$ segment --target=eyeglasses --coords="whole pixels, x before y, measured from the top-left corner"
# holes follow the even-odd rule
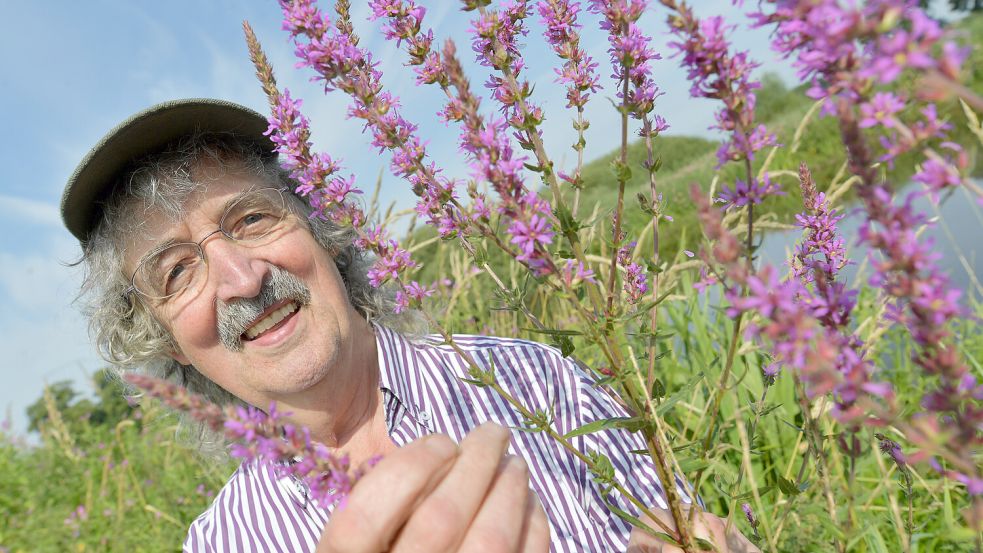
[[[247,191],[226,208],[219,222],[219,228],[209,233],[197,242],[171,244],[149,254],[142,259],[131,277],[131,284],[126,293],[136,292],[149,299],[159,301],[171,299],[185,291],[197,289],[207,279],[207,262],[202,244],[213,235],[220,233],[233,242],[255,242],[273,235],[284,228],[287,211],[282,188],[261,188]]]

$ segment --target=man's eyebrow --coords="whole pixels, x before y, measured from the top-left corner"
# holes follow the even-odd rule
[[[137,268],[146,262],[150,260],[163,251],[179,242],[173,238],[169,238],[156,245],[152,248],[137,261],[136,266]]]
[[[172,237],[170,237],[152,247],[148,252],[138,260],[137,266],[145,262],[171,246],[180,243],[195,243],[192,239],[179,241]],[[221,220],[234,204],[238,202],[247,195],[257,189],[248,189],[237,194],[225,202],[220,211],[220,218],[216,223],[221,225]]]

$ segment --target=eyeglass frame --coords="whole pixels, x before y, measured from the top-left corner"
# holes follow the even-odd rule
[[[273,190],[277,192],[281,200],[281,205],[284,214],[278,223],[282,221],[293,212],[288,205],[288,200],[284,197],[284,193],[290,193],[290,188],[285,186],[269,186],[249,190],[240,195],[239,199],[227,206],[218,222],[218,228],[210,232],[197,242],[178,242],[159,249],[152,254],[155,256],[173,247],[189,245],[195,247],[201,261],[207,265],[207,259],[202,244],[216,234],[220,233],[233,243],[250,242],[237,239],[227,233],[223,228],[226,218],[237,203],[248,194],[265,190]],[[162,297],[154,297],[140,290],[135,283],[136,276],[143,264],[153,258],[145,255],[137,264],[129,280],[130,284],[122,294],[126,298],[136,295],[152,301],[162,301],[174,297],[184,289]],[[251,240],[259,240],[269,235],[269,232],[263,235]]]

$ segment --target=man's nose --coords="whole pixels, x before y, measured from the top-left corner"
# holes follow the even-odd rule
[[[259,258],[253,250],[221,235],[202,245],[207,259],[208,279],[215,284],[217,300],[228,301],[239,298],[251,298],[258,295],[269,270],[269,263]]]

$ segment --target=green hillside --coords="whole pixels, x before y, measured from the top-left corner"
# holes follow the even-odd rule
[[[806,122],[798,142],[794,135],[814,104],[804,93],[804,86],[789,90],[776,76],[765,74],[758,95],[757,118],[776,134],[781,145],[774,153],[769,170],[791,172],[778,177],[786,196],[769,200],[757,214],[790,225],[802,205],[795,172],[802,161],[808,164],[821,191],[831,183],[846,160],[835,119],[813,113]],[[680,238],[699,234],[696,217],[687,192],[692,182],[708,190],[716,172],[715,142],[670,134],[656,140],[655,150],[663,161],[663,167],[657,174],[657,186],[668,204],[667,211],[676,221],[660,226],[661,255],[675,255],[681,247]],[[619,151],[613,151],[584,167],[585,189],[581,202],[582,212],[589,212],[595,204],[603,211],[613,210],[616,201],[617,185],[609,166]],[[634,199],[639,192],[647,194],[649,189],[647,175],[641,164],[646,156],[644,144],[640,141],[630,146],[629,157],[634,176],[625,189],[627,228],[639,228],[649,221],[649,216],[643,213]],[[959,34],[969,35],[965,42],[973,45],[973,53],[965,65],[965,82],[971,90],[983,91],[983,13],[965,18],[957,27]],[[940,104],[940,112],[954,127],[951,136],[962,144],[974,144],[965,128],[966,120],[956,101]],[[910,156],[898,163],[893,170],[884,169],[894,183],[904,183],[914,171],[917,160]],[[722,168],[716,189],[743,176],[743,166],[732,163]],[[753,165],[758,170],[770,151],[761,152]],[[897,83],[902,90],[912,90],[915,83],[909,80]],[[978,162],[974,170],[979,173],[983,167]]]

